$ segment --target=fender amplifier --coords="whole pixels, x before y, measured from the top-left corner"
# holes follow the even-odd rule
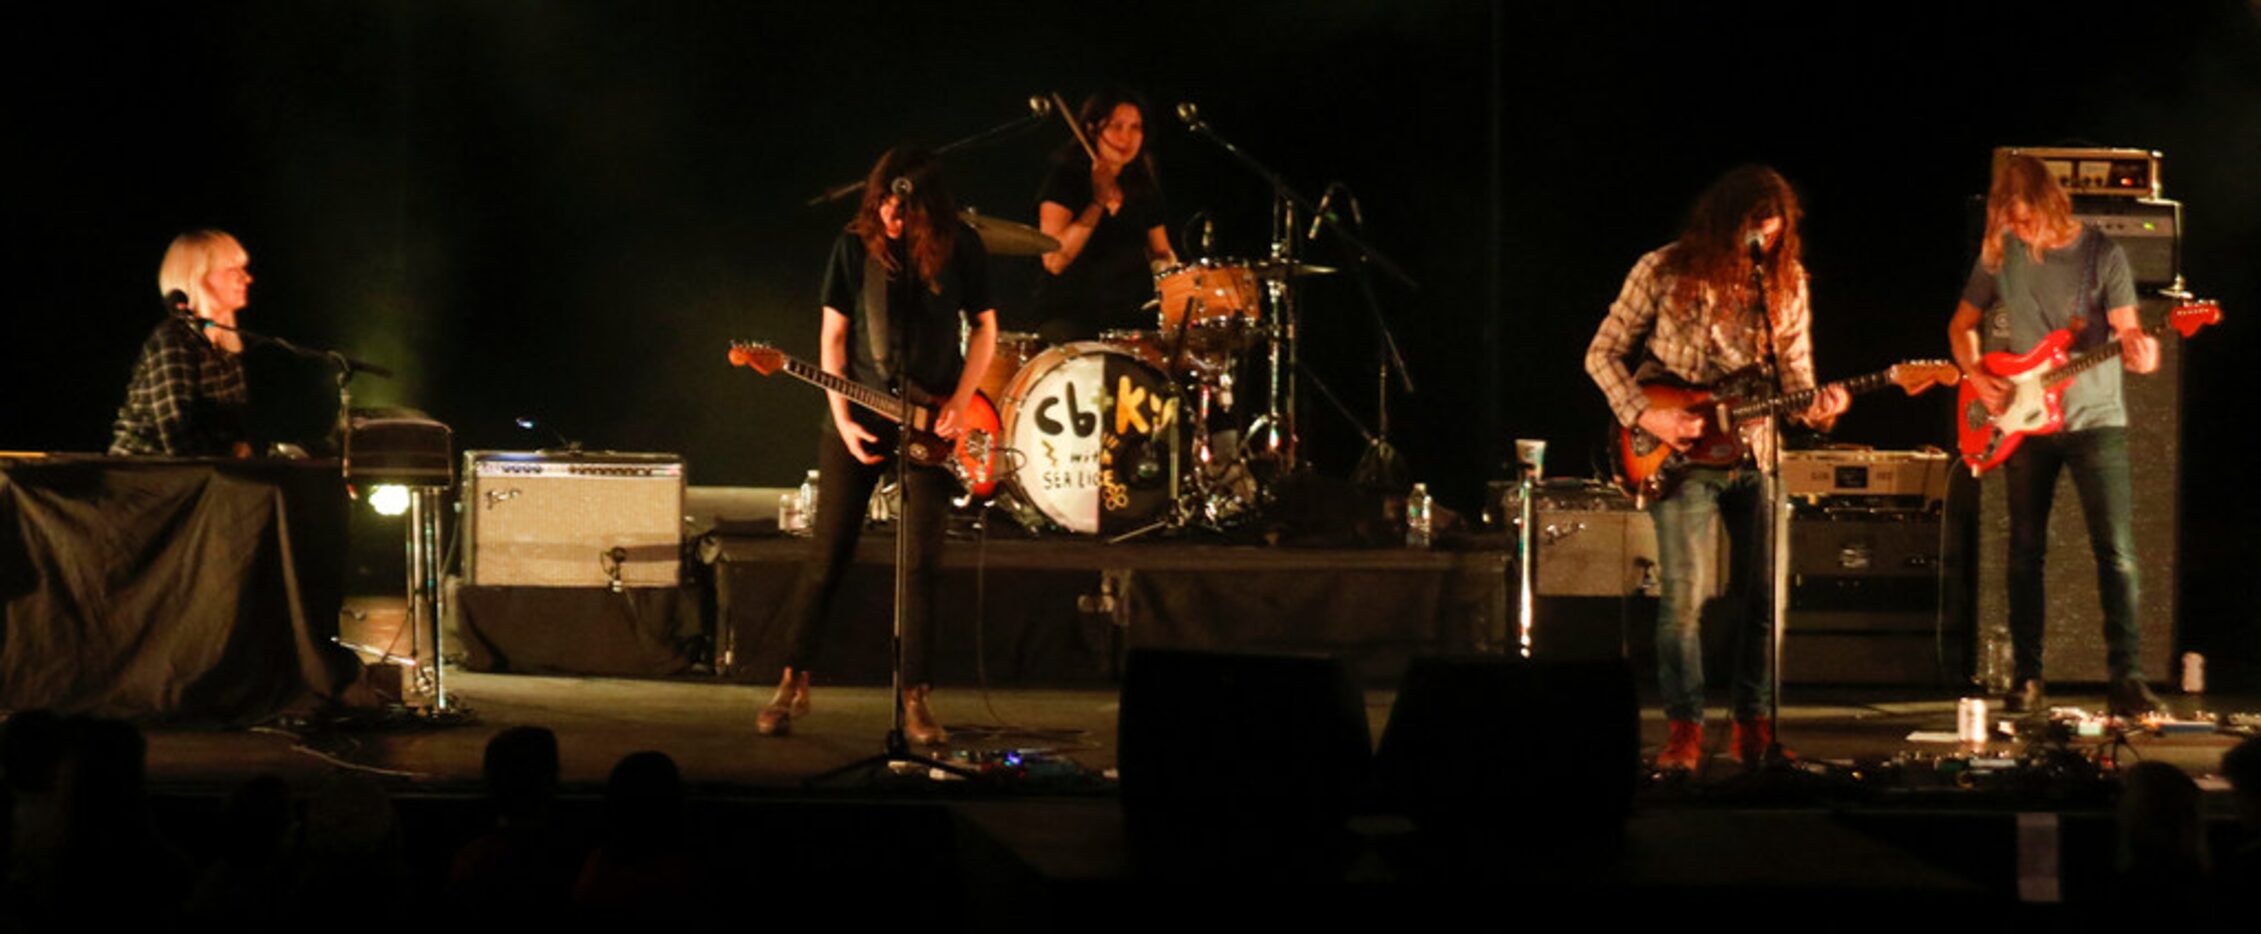
[[[474,586],[609,587],[675,587],[679,582],[683,519],[684,465],[679,455],[602,452],[521,452],[477,451],[465,453],[462,499],[466,577]]]

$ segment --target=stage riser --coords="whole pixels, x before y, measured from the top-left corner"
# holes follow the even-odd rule
[[[974,566],[982,555],[974,546],[953,543],[946,552],[934,635],[934,679],[945,684],[974,684],[984,673],[995,684],[1101,685],[1117,682],[1123,652],[1133,647],[1312,652],[1342,657],[1359,684],[1390,686],[1415,654],[1478,651],[1499,647],[1499,627],[1510,611],[1504,560],[1497,556],[1339,551],[1235,550],[1212,561],[1173,545],[1100,546],[1083,539],[1064,543],[994,542],[987,550],[987,569]],[[723,549],[715,567],[718,667],[727,678],[758,683],[776,680],[784,661],[788,606],[808,543],[795,540],[744,540]],[[890,540],[868,537],[838,594],[815,668],[829,681],[886,682],[893,587]],[[1104,587],[1114,590],[1111,608],[1098,599]]]

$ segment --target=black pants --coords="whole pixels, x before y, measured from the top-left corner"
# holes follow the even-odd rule
[[[856,461],[829,423],[819,442],[820,483],[812,549],[799,574],[789,606],[787,665],[797,670],[810,670],[818,649],[817,643],[849,564],[853,561],[871,495],[885,474],[892,469],[892,456],[873,466]],[[943,548],[949,500],[958,488],[955,478],[945,469],[914,467],[905,470],[903,511],[898,532],[909,536],[908,595],[903,634],[905,684],[930,684],[931,648],[930,638],[936,595],[935,571]],[[895,438],[892,425],[867,426],[881,441],[866,445],[870,452],[892,452]]]
[[[2097,568],[2107,647],[2109,676],[2115,680],[2139,676],[2141,632],[2137,622],[2139,590],[2132,521],[2132,491],[2125,430],[2116,426],[2083,431],[2027,437],[2005,465],[2010,537],[2007,573],[2014,676],[2019,681],[2043,677],[2043,637],[2045,630],[2045,568],[2049,519],[2059,471],[2069,471],[2079,498]]]

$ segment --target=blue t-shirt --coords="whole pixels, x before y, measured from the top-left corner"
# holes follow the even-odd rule
[[[2024,353],[2054,331],[2078,327],[2071,353],[2108,344],[2114,336],[2105,315],[2109,309],[2135,305],[2136,296],[2129,264],[2124,251],[2096,229],[2086,226],[2072,244],[2048,252],[2036,263],[2028,246],[2013,233],[2006,233],[2000,273],[1987,272],[1982,262],[1975,264],[1961,298],[1986,313],[1981,326],[1982,350]],[[2121,389],[2121,365],[2098,365],[2077,376],[2064,393],[2064,430],[2073,431],[2126,425]]]

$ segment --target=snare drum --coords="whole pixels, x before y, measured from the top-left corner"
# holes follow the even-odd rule
[[[1063,529],[1084,534],[1118,534],[1149,523],[1171,503],[1172,466],[1177,454],[1178,412],[1167,376],[1129,350],[1097,342],[1077,342],[1046,349],[1025,366],[1006,389],[1002,414],[1005,469],[1020,498]]]

